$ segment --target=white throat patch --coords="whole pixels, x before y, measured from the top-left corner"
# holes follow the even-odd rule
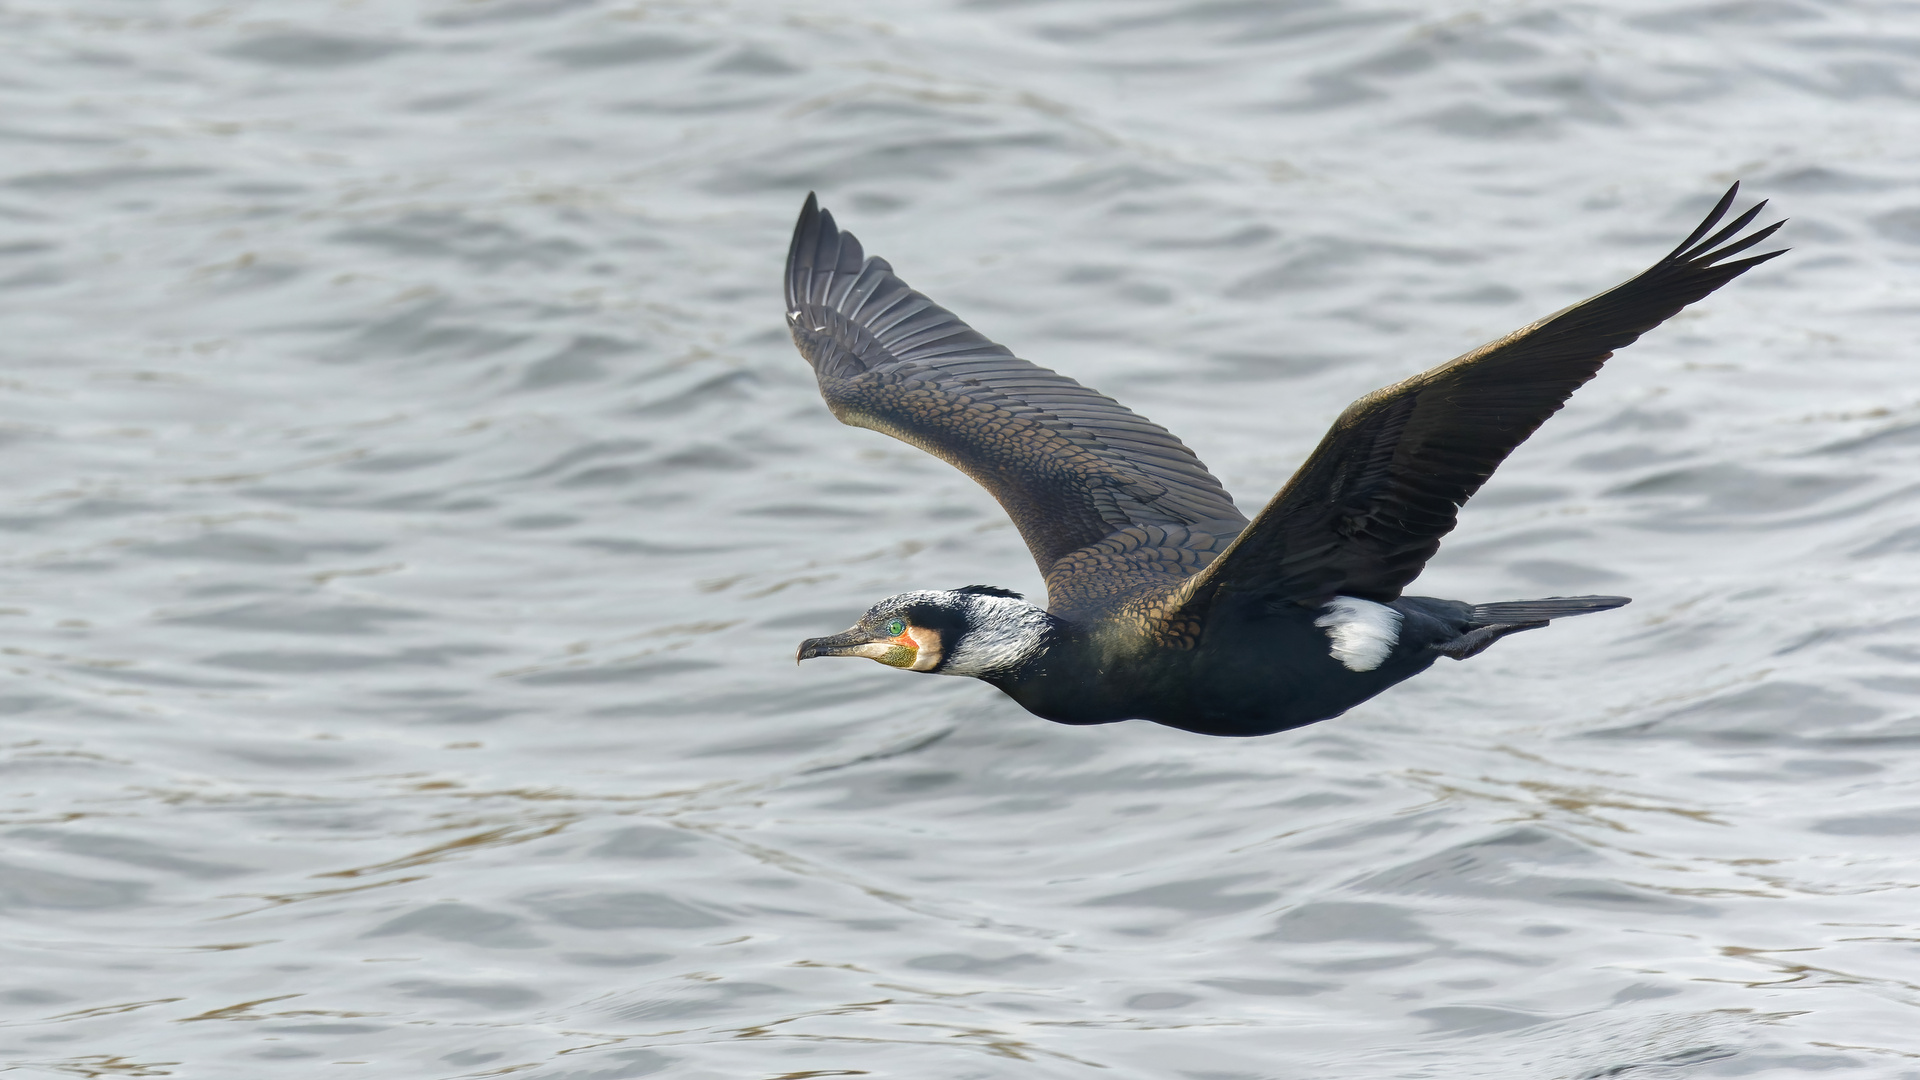
[[[1371,671],[1380,666],[1392,651],[1398,640],[1402,615],[1397,610],[1382,604],[1346,596],[1337,596],[1326,605],[1326,612],[1315,620],[1314,625],[1325,630],[1331,643],[1330,654],[1350,670],[1357,672]]]

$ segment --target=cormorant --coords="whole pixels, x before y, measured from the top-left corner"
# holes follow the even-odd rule
[[[1627,597],[1591,596],[1477,604],[1404,595],[1474,492],[1613,352],[1776,252],[1725,262],[1778,230],[1779,222],[1737,239],[1766,203],[1758,204],[1709,237],[1735,200],[1737,182],[1684,242],[1641,275],[1421,374],[1362,397],[1342,413],[1308,459],[1251,523],[1187,446],[1161,427],[1076,381],[1018,358],[903,282],[808,196],[798,218],[785,270],[786,315],[798,349],[814,368],[825,403],[843,423],[884,432],[952,463],[992,493],[1010,515],[1042,571],[1049,597],[1044,610],[1006,589],[983,586],[903,593],[877,603],[846,633],[803,641],[797,657],[862,656],[909,671],[976,677],[999,688],[1032,713],[1065,724],[1096,724],[1136,718],[1208,735],[1255,737],[1331,718],[1446,657],[1467,659],[1503,637],[1562,617],[1621,607]]]

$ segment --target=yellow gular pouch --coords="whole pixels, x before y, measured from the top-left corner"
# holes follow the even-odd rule
[[[938,631],[909,625],[903,632],[892,638],[865,643],[849,651],[851,655],[863,656],[889,666],[912,671],[931,672],[942,660],[941,639]]]
[[[884,640],[860,644],[847,650],[841,655],[850,655],[870,658],[889,666],[908,668],[914,662],[916,650],[911,647]]]

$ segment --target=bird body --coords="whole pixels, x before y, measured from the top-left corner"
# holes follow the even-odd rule
[[[798,656],[859,655],[915,672],[971,676],[993,684],[1038,716],[1069,725],[1138,719],[1210,735],[1259,736],[1327,719],[1448,657],[1465,660],[1506,635],[1627,603],[1622,597],[1578,597],[1482,604],[1401,595],[1454,525],[1459,508],[1505,458],[1619,347],[1774,253],[1726,262],[1779,228],[1777,223],[1735,240],[1764,202],[1707,238],[1732,204],[1737,183],[1689,239],[1639,277],[1351,405],[1280,493],[1250,522],[1196,456],[1166,430],[1075,381],[1012,355],[906,285],[807,197],[789,253],[786,284],[788,324],[833,413],[845,423],[882,431],[953,463],[995,495],[1019,527],[1049,589],[1044,610],[1006,590],[983,586],[902,594],[877,603],[850,631],[802,643]]]
[[[835,639],[815,639],[802,648],[803,657],[849,654],[883,658],[879,650],[899,649],[910,670],[969,675],[1000,688],[1028,711],[1055,722],[1080,726],[1140,718],[1201,734],[1239,736],[1271,734],[1333,717],[1430,666],[1442,656],[1476,651],[1505,633],[1542,626],[1549,616],[1535,612],[1523,623],[1498,623],[1482,609],[1457,601],[1405,596],[1386,606],[1343,596],[1320,608],[1268,603],[1245,594],[1220,605],[1201,640],[1187,647],[1140,632],[1140,623],[1123,619],[1067,621],[1014,597],[984,602],[978,593],[926,591],[889,599],[872,614],[903,619],[905,635],[919,640],[912,647],[876,643],[872,634],[850,631],[857,638],[837,652]],[[1622,598],[1593,597],[1531,602],[1568,616],[1625,604]],[[962,642],[959,654],[942,660],[936,643]]]
[[[1192,649],[1156,642],[1121,625],[1065,626],[1042,655],[1016,671],[988,679],[1032,713],[1065,724],[1098,724],[1136,717],[1207,735],[1258,735],[1289,729],[1332,717],[1429,666],[1439,655],[1426,645],[1454,637],[1413,598],[1398,602],[1412,609],[1412,617],[1387,606],[1411,632],[1389,640],[1385,655],[1362,671],[1349,670],[1332,652],[1328,632],[1316,624],[1322,613],[1291,603],[1272,609],[1253,598],[1235,598]]]

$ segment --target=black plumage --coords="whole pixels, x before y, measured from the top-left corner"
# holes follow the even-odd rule
[[[1504,636],[1564,616],[1619,606],[1623,597],[1559,598],[1477,606],[1401,596],[1456,523],[1458,510],[1504,460],[1620,347],[1776,252],[1728,261],[1776,232],[1779,222],[1739,237],[1765,204],[1756,205],[1716,232],[1738,192],[1736,183],[1686,242],[1632,280],[1359,401],[1343,412],[1306,462],[1250,524],[1199,459],[1168,431],[1067,377],[1017,358],[903,282],[808,196],[794,233],[786,273],[787,316],[796,345],[817,373],[822,396],[841,421],[891,434],[957,466],[996,496],[1020,530],[1048,585],[1046,613],[1013,610],[1009,598],[962,591],[947,601],[884,602],[848,634],[803,644],[802,656],[856,653],[923,670],[976,675],[998,685],[1035,713],[1072,724],[1137,717],[1214,734],[1262,734],[1333,716],[1448,655],[1464,659]],[[929,603],[951,606],[918,641],[902,611],[927,613]],[[1027,641],[999,648],[990,664],[983,642]]]

